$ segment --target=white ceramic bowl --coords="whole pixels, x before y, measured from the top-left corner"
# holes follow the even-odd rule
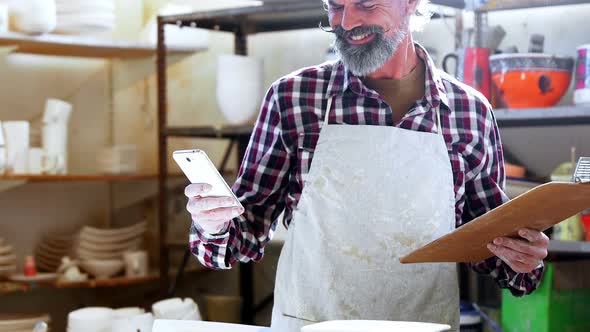
[[[0,244],[0,254],[4,255],[5,254],[9,254],[13,252],[13,247],[9,245],[4,245]]]
[[[119,308],[114,310],[114,314],[116,319],[124,318],[128,318],[144,314],[145,310],[141,308],[137,307],[126,307],[124,308]]]
[[[81,233],[98,237],[114,237],[118,236],[122,234],[136,234],[146,230],[147,226],[146,222],[139,222],[137,224],[125,227],[117,228],[104,229],[87,226],[83,227]]]
[[[122,271],[124,267],[124,261],[116,259],[114,260],[85,260],[81,262],[81,266],[85,271],[94,276],[98,279],[107,279],[112,277],[116,275]]]
[[[382,321],[360,320],[352,320],[348,321],[330,321],[309,325],[301,329],[301,332],[365,332],[388,331],[419,332],[437,332],[448,331],[451,327],[447,325],[426,323],[410,322]]]
[[[134,240],[142,237],[146,230],[145,228],[141,229],[136,229],[131,232],[123,232],[119,234],[109,235],[108,234],[102,235],[92,234],[84,231],[80,233],[79,238],[80,243],[84,241],[89,242],[97,244],[108,244],[125,242]]]
[[[76,256],[81,259],[84,260],[115,260],[122,259],[123,254],[122,250],[120,253],[119,251],[115,252],[99,253],[91,251],[86,250],[79,247],[76,251]]]
[[[154,316],[150,313],[146,313],[144,314],[138,315],[131,317],[121,318],[114,320],[111,331],[114,332],[151,332],[154,321]]]
[[[141,246],[143,240],[142,238],[138,238],[130,241],[121,242],[117,243],[103,244],[98,244],[93,242],[87,241],[79,241],[78,247],[89,251],[98,252],[107,252],[124,251]]]
[[[154,314],[157,319],[184,319],[184,317],[194,317],[196,310],[198,314],[198,309],[196,304],[191,298],[186,298],[183,300],[180,298],[172,298],[166,300],[160,301],[152,305],[152,310]]]
[[[110,331],[114,317],[114,312],[112,309],[104,307],[89,307],[70,312],[68,315],[68,332],[80,332],[82,331],[87,332]]]
[[[202,319],[200,313],[196,307],[195,309],[181,317],[180,319],[182,320],[186,320],[201,321]]]

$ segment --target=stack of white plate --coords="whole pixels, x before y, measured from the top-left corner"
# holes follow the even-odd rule
[[[111,332],[112,324],[115,318],[114,310],[106,307],[89,307],[70,312],[68,315],[68,321],[67,332]]]
[[[13,314],[0,314],[0,332],[28,332],[32,331],[36,323],[40,322],[44,322],[49,324],[50,320],[49,315],[35,315]]]
[[[57,25],[55,32],[66,34],[90,34],[114,30],[116,18],[116,5],[114,0],[56,0],[57,20]]]
[[[75,246],[76,255],[82,260],[118,260],[123,258],[123,253],[127,251],[139,250],[143,244],[143,238],[147,228],[146,222],[141,222],[131,226],[119,228],[104,229],[86,226],[82,228]]]
[[[0,277],[2,277],[14,273],[16,270],[16,257],[11,246],[5,243],[5,241],[0,237]]]
[[[59,267],[64,256],[70,256],[71,254],[75,236],[67,234],[51,233],[44,236],[38,244],[35,253],[35,260],[38,271],[56,272]]]

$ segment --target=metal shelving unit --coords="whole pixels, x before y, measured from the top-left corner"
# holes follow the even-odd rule
[[[590,106],[563,106],[559,107],[530,109],[497,109],[493,111],[499,126],[504,128],[513,127],[557,126],[582,125],[590,125]]]
[[[588,0],[490,0],[486,1],[470,0],[464,0],[468,4],[466,9],[475,11],[486,12],[508,10],[526,9],[535,8],[556,6],[573,5],[590,3]],[[477,4],[483,2],[483,4],[479,5]]]
[[[500,129],[507,128],[534,127],[543,126],[558,127],[590,125],[590,107],[576,106],[561,106],[557,107],[533,109],[499,109],[494,111]],[[482,33],[484,25],[487,20],[488,13],[510,10],[520,10],[544,7],[549,7],[571,5],[590,4],[590,0],[465,0],[466,5],[464,9],[474,11],[475,43],[475,47],[482,47]],[[504,151],[507,159],[515,163],[520,163],[518,157],[510,152],[510,148],[504,145]]]
[[[475,28],[475,47],[482,47],[482,29],[484,22],[487,22],[487,16],[488,12],[537,8],[569,5],[590,4],[590,0],[464,0],[466,5],[464,8],[474,12]]]
[[[167,110],[166,45],[164,26],[169,24],[185,27],[195,27],[227,32],[234,34],[234,53],[247,56],[248,51],[247,38],[250,34],[311,28],[328,25],[326,14],[319,0],[284,1],[272,0],[259,5],[215,11],[199,12],[179,15],[163,16],[158,18],[158,49],[157,53],[158,85],[159,168],[159,186],[160,190],[159,205],[161,271],[167,271],[169,264],[169,248],[166,244],[167,228],[167,197],[166,186],[169,154],[167,140],[171,137],[197,137],[215,139],[226,139],[239,146],[239,155],[243,157],[251,132],[252,127],[192,127],[172,128],[167,125]],[[495,114],[501,127],[516,127],[521,126],[590,124],[590,108],[570,108],[561,114],[562,108],[535,110],[497,110]],[[467,9],[475,11],[476,31],[476,45],[481,45],[481,32],[485,14],[490,11],[586,3],[590,3],[590,0],[489,0],[485,5],[474,8],[473,4],[477,0],[432,0],[432,4],[452,7],[458,9]],[[255,312],[252,284],[253,280],[251,264],[240,264],[240,290],[243,300],[242,323],[252,323]],[[162,291],[168,289],[171,280],[162,278]],[[228,150],[221,168],[225,168],[230,151]]]
[[[248,35],[259,33],[314,28],[320,25],[329,26],[325,9],[319,0],[279,1],[265,1],[263,5],[254,5],[238,8],[214,11],[200,12],[179,15],[163,16],[158,18],[158,107],[159,149],[159,185],[160,191],[159,204],[161,271],[167,271],[169,264],[169,248],[166,244],[167,228],[167,194],[166,190],[168,151],[167,139],[171,137],[195,137],[230,140],[232,144],[226,153],[221,169],[225,168],[232,147],[237,144],[240,158],[245,152],[252,130],[252,126],[214,128],[210,127],[171,128],[167,126],[167,112],[166,45],[164,26],[170,24],[185,27],[194,27],[234,33],[234,54],[244,55],[248,54],[247,39]],[[252,323],[256,309],[254,301],[252,264],[240,264],[240,290],[243,301],[242,321],[247,324]],[[460,9],[464,8],[464,0],[433,0],[432,3]],[[162,279],[162,292],[168,289],[171,280]]]
[[[565,241],[551,240],[550,244],[548,249],[550,257],[560,258],[590,258],[590,242],[574,241]]]

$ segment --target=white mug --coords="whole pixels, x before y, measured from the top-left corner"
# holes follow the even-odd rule
[[[28,165],[28,170],[29,174],[34,175],[38,175],[43,173],[44,167],[44,158],[45,154],[42,148],[29,148]]]
[[[7,171],[13,174],[27,174],[28,172],[29,136],[29,122],[25,121],[6,121],[2,123],[6,145]]]
[[[50,124],[44,124],[42,132],[42,140],[43,148],[46,154],[45,173],[50,174],[67,174],[67,162],[68,127],[59,123],[52,123]]]
[[[11,11],[15,27],[20,32],[32,34],[41,34],[50,32],[54,30],[57,23],[56,4],[55,0],[20,0],[18,1],[14,1]]]
[[[3,33],[8,31],[9,25],[8,5],[0,3],[0,33]]]
[[[149,268],[147,251],[141,250],[136,251],[128,251],[123,254],[123,258],[125,263],[125,268],[127,278],[140,277],[144,277],[148,275],[148,268]]]
[[[7,154],[5,137],[3,128],[2,123],[1,121],[0,123],[0,175],[4,175],[6,171],[7,163]]]
[[[71,103],[61,100],[53,98],[50,98],[46,100],[43,118],[43,123],[60,123],[64,125],[68,123],[73,109],[73,105]]]

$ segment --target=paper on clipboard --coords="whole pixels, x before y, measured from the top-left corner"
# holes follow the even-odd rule
[[[551,182],[537,187],[458,228],[452,232],[408,254],[400,259],[400,263],[451,262],[480,262],[494,255],[487,248],[487,244],[492,242],[495,238],[503,236],[517,236],[518,229],[527,228],[543,231],[564,220],[590,207],[590,183]]]

